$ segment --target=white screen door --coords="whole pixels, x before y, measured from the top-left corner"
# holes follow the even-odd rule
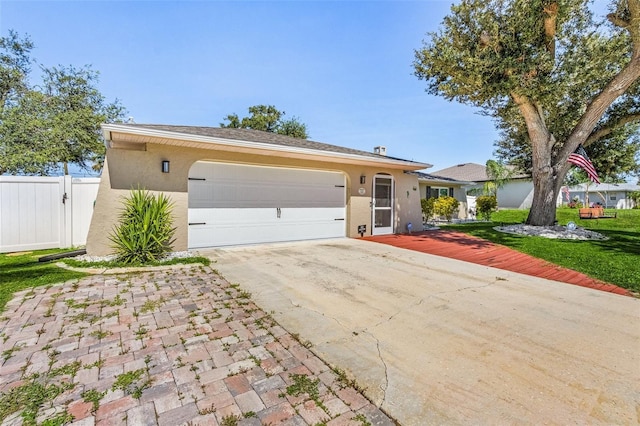
[[[393,207],[394,193],[393,177],[385,175],[375,175],[373,185],[372,218],[373,225],[372,234],[377,235],[389,234],[393,233],[393,228],[394,214]]]

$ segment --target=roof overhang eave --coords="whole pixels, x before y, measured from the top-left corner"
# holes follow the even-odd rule
[[[102,130],[106,147],[109,148],[112,140],[112,133],[121,133],[157,139],[159,144],[173,145],[172,141],[176,141],[176,146],[178,141],[187,141],[202,144],[204,148],[213,149],[220,146],[229,147],[238,147],[270,152],[280,152],[295,156],[297,154],[301,156],[312,155],[323,161],[340,160],[355,164],[382,165],[395,169],[412,170],[418,170],[432,167],[432,164],[413,162],[413,161],[381,157],[371,157],[363,155],[320,150],[300,147],[293,147],[268,143],[206,136],[137,127],[122,126],[117,124],[102,124]],[[132,142],[141,144],[144,142]]]

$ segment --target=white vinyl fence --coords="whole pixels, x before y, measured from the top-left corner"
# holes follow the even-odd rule
[[[0,176],[0,253],[51,248],[65,248],[85,245],[93,210],[94,202],[97,194],[100,178],[73,178],[69,176],[56,177]]]

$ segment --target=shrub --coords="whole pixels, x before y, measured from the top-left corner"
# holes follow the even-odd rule
[[[435,198],[425,198],[421,199],[421,205],[423,217],[423,220],[426,222],[433,217],[434,213],[434,204]]]
[[[490,221],[492,212],[496,210],[497,206],[497,198],[494,196],[481,196],[476,198],[476,206],[477,214],[484,220]]]
[[[632,201],[634,205],[634,206],[631,208],[636,209],[640,208],[640,191],[631,191],[628,196]]]
[[[130,196],[123,201],[123,208],[119,217],[119,222],[109,237],[112,242],[118,261],[129,264],[136,263],[144,263],[157,260],[164,254],[171,251],[171,247],[174,241],[173,237],[176,228],[172,227],[172,205],[164,194],[154,195],[143,189],[131,190]]]
[[[447,196],[435,198],[434,205],[434,210],[437,215],[444,216],[447,221],[451,221],[455,212],[456,212],[459,206],[458,200],[453,197]]]

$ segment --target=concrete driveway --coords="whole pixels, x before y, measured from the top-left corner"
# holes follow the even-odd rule
[[[638,424],[640,415],[640,300],[360,240],[342,239],[221,249],[202,252],[218,261],[213,266],[228,280],[251,292],[257,304],[275,317],[282,326],[313,344],[312,350],[328,363],[348,371],[364,389],[368,397],[403,425],[452,424]]]

